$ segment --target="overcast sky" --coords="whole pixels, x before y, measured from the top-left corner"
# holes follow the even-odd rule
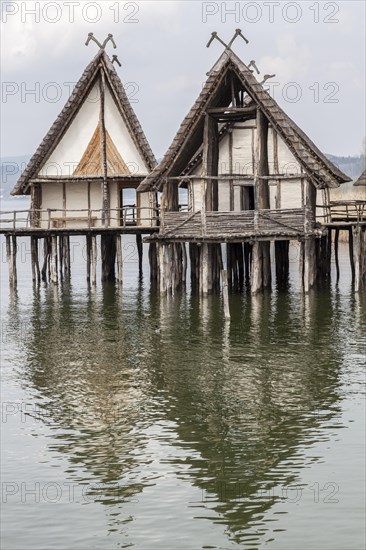
[[[206,78],[206,74],[222,51],[223,46],[216,41],[206,48],[212,31],[217,31],[223,40],[228,41],[236,28],[241,28],[249,44],[238,38],[232,49],[247,63],[254,58],[261,73],[276,73],[270,92],[284,109],[324,152],[339,155],[360,154],[365,131],[365,1],[327,2],[200,2],[196,1],[94,2],[82,1],[2,2],[1,43],[1,66],[2,88],[1,111],[1,156],[18,156],[33,153],[65,103],[70,92],[70,83],[75,83],[98,49],[95,43],[84,46],[88,33],[93,32],[102,42],[109,32],[113,34],[118,47],[116,51],[109,44],[106,51],[111,55],[116,52],[122,64],[117,70],[127,88],[127,92],[156,156],[161,157],[169,146],[182,120],[194,102]]]

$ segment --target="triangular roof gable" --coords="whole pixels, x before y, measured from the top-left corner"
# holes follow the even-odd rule
[[[354,186],[366,186],[366,168],[361,175],[359,177],[354,183]]]
[[[223,89],[226,75],[231,71],[235,74],[251,98],[264,113],[275,129],[281,136],[302,167],[317,187],[336,187],[350,179],[343,173],[323,154],[300,128],[289,117],[256,79],[247,66],[230,50],[225,50],[208,74],[208,78],[197,100],[181,125],[170,147],[160,163],[140,185],[138,191],[145,191],[152,187],[161,188],[163,178],[169,175],[179,175],[174,172],[181,166],[180,158],[186,160],[191,154],[191,158],[202,143],[204,117],[206,108],[216,106],[217,98],[226,97]],[[192,152],[192,143],[198,146]],[[230,96],[227,100],[227,107],[230,103]],[[190,150],[184,155],[186,147]]]
[[[30,180],[35,177],[42,166],[51,155],[66,132],[89,94],[98,76],[99,71],[102,65],[107,78],[107,82],[119,112],[126,126],[134,144],[149,170],[153,169],[156,165],[156,161],[142,128],[132,108],[120,79],[114,67],[105,51],[101,49],[84,71],[66,104],[33,156],[12,191],[12,195],[27,194],[28,185]]]

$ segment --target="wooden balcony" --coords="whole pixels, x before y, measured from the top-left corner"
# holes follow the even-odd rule
[[[150,233],[159,230],[158,222],[159,214],[157,208],[129,206],[122,208],[110,209],[107,223],[105,223],[103,209],[45,209],[0,211],[0,234],[14,234],[33,235],[38,234],[42,236],[47,233],[83,234],[88,232],[97,233],[108,232],[131,233]]]
[[[216,242],[231,242],[249,240],[267,240],[298,239],[307,236],[320,234],[320,230],[314,228],[314,220],[307,208],[297,209],[265,210],[232,211],[228,212],[209,211],[204,212],[164,212],[162,216],[160,233],[151,238],[167,241]]]

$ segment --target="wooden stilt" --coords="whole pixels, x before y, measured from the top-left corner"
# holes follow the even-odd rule
[[[86,264],[87,282],[90,282],[91,268],[91,235],[87,233],[86,238]]]
[[[12,252],[11,250],[12,258],[12,270],[13,282],[13,286],[16,286],[17,282],[17,266],[16,262],[17,254],[17,242],[16,237],[14,234],[12,237]]]
[[[57,255],[58,257],[57,250],[57,236],[52,236],[51,239],[51,253],[52,257],[51,266],[51,282],[55,284],[57,284],[58,280],[58,273],[57,264],[58,260]]]
[[[142,274],[143,264],[143,249],[142,238],[141,234],[136,234],[136,242],[138,254],[139,272],[140,276]]]
[[[353,241],[353,252],[354,274],[354,288],[355,292],[359,292],[361,287],[362,267],[362,243],[361,226],[357,225],[357,226],[352,227]]]
[[[339,256],[339,234],[340,230],[336,228],[335,232],[334,247],[335,260],[336,270],[336,279],[337,283],[338,283],[340,276]]]
[[[312,288],[316,280],[316,264],[315,243],[315,239],[312,237],[310,237],[305,240],[304,255],[304,289],[307,294],[311,288]]]
[[[187,263],[187,256],[186,243],[182,243],[181,245],[182,251],[182,283],[184,287],[186,284]]]
[[[350,264],[351,270],[352,280],[354,283],[355,277],[355,267],[354,263],[353,246],[353,235],[352,226],[349,230],[349,250]]]
[[[34,237],[34,259],[35,263],[36,275],[37,284],[40,284],[41,280],[40,268],[39,263],[39,258],[38,241],[38,237]]]
[[[152,285],[156,285],[158,278],[158,262],[157,247],[156,243],[150,243],[149,248],[149,254],[150,276],[150,281]]]
[[[208,264],[209,260],[208,251],[208,247],[207,243],[203,243],[201,247],[201,278],[200,276],[201,282],[200,286],[201,288],[201,293],[205,296],[209,295],[208,294]]]
[[[122,284],[123,280],[123,272],[122,251],[122,244],[121,235],[117,234],[115,237],[116,241],[116,247],[117,267],[117,279],[120,284]]]
[[[61,281],[63,280],[64,272],[64,237],[63,235],[59,235],[58,240],[59,247],[57,248],[59,249],[58,258],[59,270],[59,274]]]
[[[114,235],[112,234],[101,234],[101,244],[102,266],[102,283],[107,281],[114,282],[115,280],[115,269],[116,251]]]
[[[249,286],[250,284],[251,261],[251,256],[252,246],[249,242],[245,242],[243,246],[244,252],[244,262],[245,278],[245,282],[246,286]]]
[[[71,274],[71,253],[70,240],[70,236],[68,235],[64,235],[65,253],[65,277],[70,278]]]
[[[31,250],[31,260],[32,278],[32,282],[35,283],[36,283],[37,279],[36,268],[36,258],[35,245],[36,237],[31,236],[30,240]]]
[[[13,266],[11,254],[11,237],[8,235],[6,235],[6,253],[8,266],[9,284],[11,286],[13,286],[14,282],[13,277]]]
[[[223,270],[221,271],[222,279],[223,298],[224,304],[224,314],[225,320],[230,320],[231,317],[230,312],[229,302],[228,287],[228,283],[227,270]]]
[[[263,273],[262,268],[263,264],[262,249],[260,242],[256,241],[253,245],[252,252],[252,257],[251,280],[251,293],[255,294],[261,290],[263,286],[262,273]]]
[[[96,286],[97,280],[97,239],[96,235],[92,235],[91,237],[92,261],[92,274],[91,272],[92,278],[92,282],[93,286]]]
[[[47,280],[47,274],[48,258],[49,252],[48,241],[48,237],[45,237],[43,241],[43,251],[44,257],[42,269],[41,273],[42,279],[45,283]]]

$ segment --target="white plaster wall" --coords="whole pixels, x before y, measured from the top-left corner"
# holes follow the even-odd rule
[[[63,208],[63,191],[62,184],[42,184],[42,193],[41,208],[42,210],[50,208],[51,209],[58,209]],[[46,228],[48,227],[48,212],[41,212],[41,227]],[[62,212],[52,212],[50,217],[62,217]]]
[[[239,128],[234,127],[233,134],[233,150],[232,154],[233,158],[233,172],[247,175],[253,174],[253,156],[252,152],[253,140],[253,136],[255,136],[255,132],[249,127],[243,125]]]
[[[98,84],[96,84],[90,92],[87,99],[81,107],[74,120],[71,125],[50,157],[41,168],[39,174],[51,176],[64,175],[68,176],[72,175],[77,165],[81,159],[96,129],[99,120],[100,104],[98,90]]]
[[[281,208],[283,209],[302,208],[301,199],[301,179],[297,180],[285,181],[283,179],[281,182]]]
[[[292,175],[301,174],[301,167],[290,150],[281,137],[277,133],[278,147],[278,152],[279,170],[280,174]]]
[[[108,88],[106,89],[105,106],[105,120],[106,128],[110,135],[116,147],[124,161],[127,165],[131,173],[135,175],[147,175],[149,171],[137,148],[134,143],[120,114],[117,106]]]

